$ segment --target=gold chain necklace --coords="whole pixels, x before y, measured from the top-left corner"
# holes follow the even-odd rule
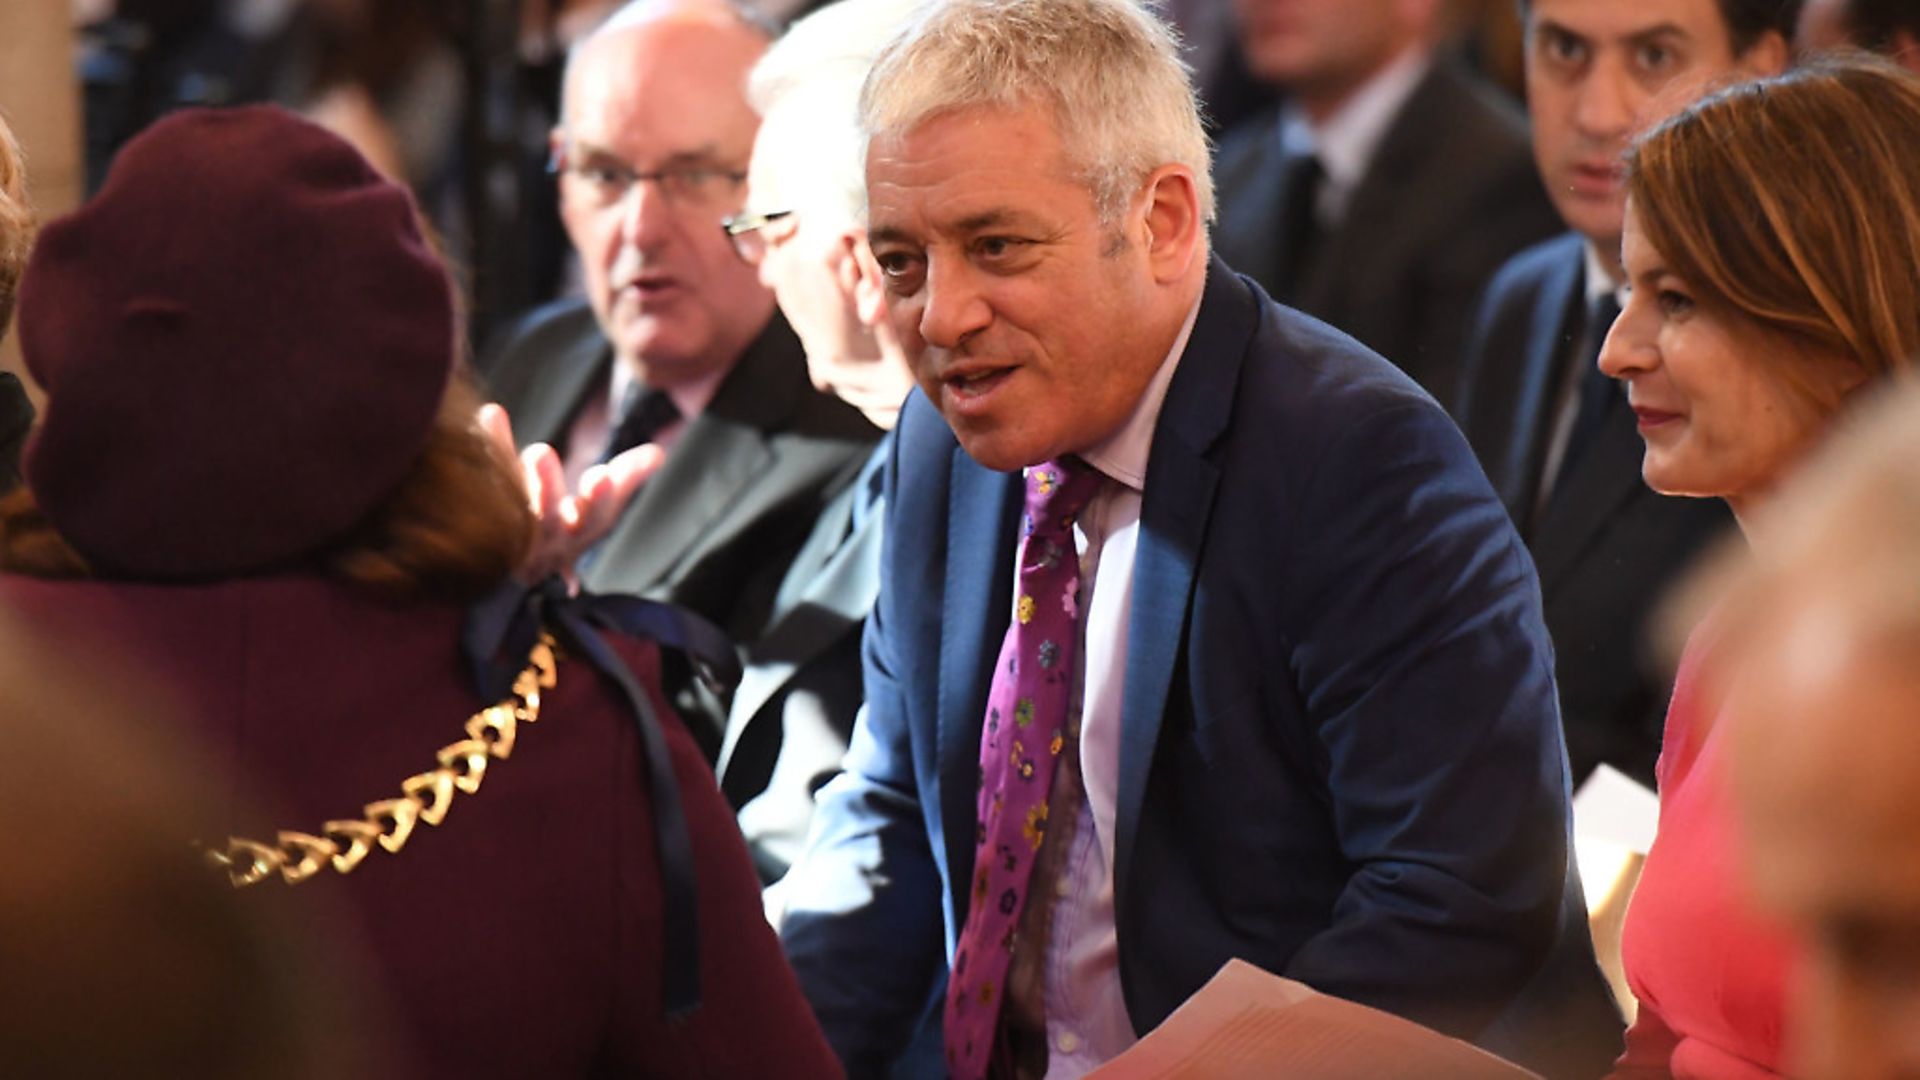
[[[362,818],[325,821],[318,835],[280,829],[271,844],[232,835],[223,848],[204,850],[209,862],[227,873],[234,888],[250,887],[277,872],[285,882],[297,885],[329,865],[340,874],[350,873],[376,845],[389,853],[398,853],[412,835],[417,822],[437,827],[449,812],[455,792],[477,793],[491,758],[506,760],[512,751],[519,722],[536,723],[541,708],[541,692],[555,687],[555,642],[545,631],[530,652],[528,666],[516,676],[508,699],[473,714],[465,723],[466,738],[439,749],[437,767],[402,780],[400,796],[366,803]]]

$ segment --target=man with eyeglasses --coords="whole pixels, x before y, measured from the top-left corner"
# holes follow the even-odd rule
[[[724,227],[742,261],[755,267],[803,344],[812,384],[857,408],[877,427],[890,432],[914,383],[903,345],[886,318],[883,276],[866,243],[863,139],[855,122],[860,85],[875,53],[897,32],[917,0],[839,0],[796,22],[753,69],[747,96],[763,117],[750,162],[746,210],[727,219]],[[816,791],[839,771],[864,694],[860,658],[861,632],[880,585],[881,476],[888,445],[886,440],[863,460],[851,464],[787,573],[765,633],[745,651],[745,674],[733,699],[718,767],[720,786],[733,804],[757,867],[770,886],[782,878],[805,844]],[[776,921],[782,907],[781,888],[768,888],[768,912]]]
[[[810,388],[798,341],[749,265],[739,258],[719,223],[742,208],[746,165],[759,121],[743,96],[747,72],[767,47],[768,34],[752,15],[722,0],[643,0],[626,5],[575,48],[563,84],[562,119],[551,138],[563,222],[581,260],[586,297],[539,309],[512,328],[482,365],[522,444],[549,444],[526,453],[554,569],[573,572],[589,591],[643,594],[688,606],[746,643],[759,635],[783,573],[819,511],[829,484],[866,451],[878,434],[855,410]],[[700,702],[714,722],[694,732],[716,754],[724,703]]]

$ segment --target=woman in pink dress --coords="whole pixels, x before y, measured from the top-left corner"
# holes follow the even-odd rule
[[[1765,545],[1771,495],[1850,404],[1875,383],[1913,368],[1920,337],[1920,82],[1888,65],[1863,59],[1815,65],[1775,79],[1736,85],[1708,97],[1646,135],[1632,153],[1623,255],[1632,293],[1600,356],[1601,370],[1624,383],[1646,445],[1642,476],[1663,494],[1726,499],[1750,544]],[[1779,1076],[1792,1030],[1787,995],[1796,953],[1785,933],[1752,908],[1739,875],[1716,704],[1698,675],[1717,632],[1711,615],[1692,635],[1679,668],[1658,774],[1662,801],[1660,829],[1628,916],[1622,949],[1629,983],[1640,1004],[1617,1075],[1734,1078]]]

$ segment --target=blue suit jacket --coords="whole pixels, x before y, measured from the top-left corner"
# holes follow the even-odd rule
[[[1121,981],[1136,1030],[1150,1030],[1232,956],[1470,1039],[1556,1072],[1599,1071],[1618,1048],[1620,1024],[1593,963],[1577,878],[1570,864],[1566,765],[1534,570],[1502,507],[1446,413],[1395,368],[1334,329],[1278,305],[1215,259],[1195,330],[1165,399],[1148,462],[1128,633],[1115,851],[1115,899]],[[883,586],[865,641],[868,712],[856,730],[845,773],[822,792],[811,849],[796,871],[783,938],[817,1013],[854,1075],[876,1072],[899,1049],[941,975],[968,903],[980,731],[991,666],[1008,618],[1021,478],[974,464],[927,401],[916,396],[905,411],[888,471]]]

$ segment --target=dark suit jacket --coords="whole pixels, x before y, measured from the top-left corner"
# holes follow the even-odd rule
[[[1619,1049],[1620,1024],[1594,966],[1579,881],[1570,860],[1567,781],[1544,627],[1528,556],[1450,419],[1398,371],[1335,330],[1278,306],[1215,259],[1196,326],[1157,420],[1144,491],[1127,648],[1114,869],[1120,976],[1135,1029],[1150,1030],[1232,956],[1531,1060],[1570,1060],[1596,1074]],[[794,870],[783,939],[816,1012],[853,1074],[872,1073],[898,1049],[964,923],[974,847],[978,748],[991,667],[1008,619],[1022,478],[978,467],[922,397],[906,408],[886,478],[888,547],[865,645],[868,705],[841,775],[823,791],[811,849]]]
[[[1555,408],[1585,296],[1583,238],[1569,233],[1530,249],[1509,262],[1494,279],[1479,313],[1459,396],[1462,427],[1532,551],[1540,576],[1547,625],[1556,647],[1556,674],[1574,779],[1580,781],[1603,760],[1652,786],[1671,683],[1666,675],[1653,672],[1646,651],[1648,617],[1674,577],[1714,538],[1733,528],[1732,517],[1720,500],[1668,498],[1649,489],[1640,476],[1645,449],[1630,408],[1613,408],[1594,440],[1559,481],[1549,507],[1537,518],[1535,505]]]
[[[855,409],[810,387],[799,341],[777,313],[722,381],[707,409],[688,423],[658,474],[649,480],[584,567],[581,584],[593,592],[638,594],[686,606],[724,628],[743,644],[761,633],[786,569],[827,501],[829,487],[849,464],[863,457],[879,434]],[[496,398],[509,410],[522,443],[549,442],[559,445],[586,395],[604,390],[612,353],[585,301],[573,300],[538,309],[514,326],[481,367]],[[703,701],[698,706],[710,723],[697,733],[713,754],[726,711],[724,702]],[[697,707],[691,698],[675,694],[684,711]]]
[[[1321,239],[1310,265],[1297,272],[1282,266],[1281,217],[1287,198],[1277,113],[1270,112],[1229,133],[1218,151],[1215,179],[1219,195],[1219,220],[1214,232],[1217,251],[1229,264],[1272,291],[1285,274],[1302,283],[1289,303],[1346,331],[1396,364],[1451,409],[1461,355],[1475,303],[1493,272],[1512,254],[1563,227],[1540,185],[1522,118],[1498,91],[1438,59],[1386,131],[1340,225]]]
[[[0,492],[6,492],[19,483],[22,451],[35,414],[31,402],[18,378],[10,373],[0,373]]]
[[[879,587],[882,522],[880,491],[867,481],[879,479],[866,459],[856,461],[789,568],[765,631],[744,650],[744,673],[731,704],[717,769],[722,789],[739,812],[742,831],[765,883],[783,876],[803,846],[818,789],[839,772],[856,715],[864,700],[860,660],[860,634]],[[874,449],[875,456],[890,452],[890,436]]]

